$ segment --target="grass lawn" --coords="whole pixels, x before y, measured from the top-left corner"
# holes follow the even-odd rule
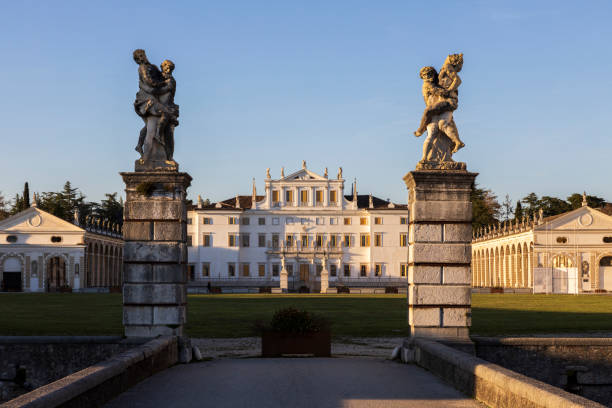
[[[251,327],[256,319],[268,320],[274,311],[282,307],[292,306],[325,315],[332,323],[332,331],[335,336],[404,336],[408,334],[406,295],[257,295],[189,295],[187,334],[194,337],[240,337],[253,335]],[[612,296],[534,295],[492,295],[474,294],[473,298],[472,321],[472,334],[485,335],[500,335],[509,334],[594,332],[612,331]],[[17,294],[0,294],[0,335],[122,335],[120,294]]]

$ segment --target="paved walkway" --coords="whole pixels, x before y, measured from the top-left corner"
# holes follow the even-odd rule
[[[223,359],[172,367],[142,382],[108,403],[105,408],[208,407],[293,407],[301,408],[351,407],[483,407],[479,403],[466,397],[428,372],[414,365],[407,365],[380,359],[348,358],[286,358],[270,359],[255,358],[251,359]]]

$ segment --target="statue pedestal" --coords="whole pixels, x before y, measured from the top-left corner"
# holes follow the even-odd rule
[[[327,291],[329,287],[329,273],[326,268],[321,271],[320,283],[321,285],[320,293],[324,294],[328,292]]]
[[[288,273],[287,271],[284,267],[281,271],[280,276],[280,288],[282,293],[287,293],[288,291]]]
[[[126,337],[155,337],[161,335],[184,336],[183,328],[186,321],[186,286],[187,278],[186,211],[185,203],[186,191],[192,179],[188,174],[168,171],[136,171],[138,172],[120,173],[126,185],[126,199],[124,211],[123,237],[125,242],[124,251],[123,304],[123,321]]]
[[[477,174],[464,171],[427,170],[410,172],[403,178],[409,191],[409,240],[408,295],[409,321],[411,336],[453,340],[469,340],[469,328],[471,324],[471,268],[472,208],[470,196]]]

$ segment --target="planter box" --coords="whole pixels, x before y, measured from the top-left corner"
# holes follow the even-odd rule
[[[279,357],[286,354],[312,354],[316,357],[331,357],[331,335],[330,331],[316,332],[308,334],[291,334],[279,332],[267,331],[262,334],[262,357]]]

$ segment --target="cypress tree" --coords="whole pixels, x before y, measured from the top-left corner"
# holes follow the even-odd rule
[[[30,195],[28,182],[26,181],[24,186],[23,195],[23,205],[24,209],[30,208]]]

